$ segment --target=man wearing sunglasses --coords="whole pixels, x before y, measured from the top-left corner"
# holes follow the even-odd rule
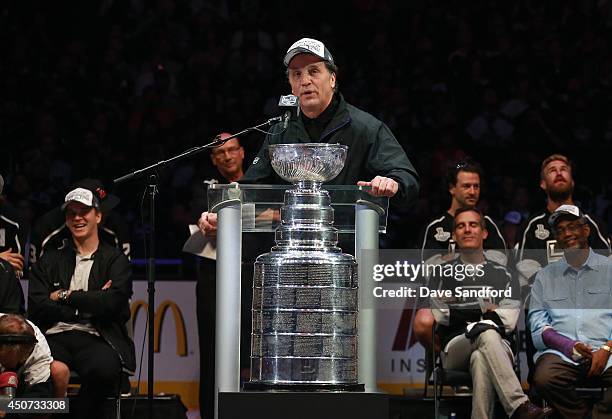
[[[595,252],[589,245],[590,226],[587,219],[580,209],[573,205],[562,205],[548,218],[548,222],[563,253],[562,258],[548,265],[537,273],[531,292],[528,319],[532,339],[537,351],[533,381],[538,392],[565,418],[582,418],[591,416],[595,418],[612,418],[612,392],[605,391],[602,398],[594,407],[592,413],[586,401],[578,397],[575,390],[578,383],[586,383],[597,379],[597,386],[612,387],[612,359],[610,355],[612,344],[612,260]]]
[[[441,341],[440,357],[444,368],[471,372],[473,389],[471,418],[476,419],[494,417],[495,398],[499,399],[508,417],[515,419],[540,419],[550,412],[531,403],[523,391],[513,367],[515,355],[512,351],[515,330],[520,311],[518,284],[505,267],[486,259],[483,244],[488,235],[483,215],[476,208],[464,207],[456,210],[452,228],[453,239],[457,242],[458,257],[444,265],[444,272],[454,272],[454,275],[443,275],[441,270],[430,278],[428,289],[447,293],[445,297],[431,298],[429,302],[436,321],[436,335]],[[482,297],[470,296],[470,292],[480,294]]]
[[[425,230],[421,252],[421,259],[429,264],[438,264],[448,262],[455,258],[455,251],[456,243],[452,236],[455,213],[460,208],[476,208],[480,197],[482,169],[477,162],[467,160],[451,165],[447,171],[447,182],[449,194],[451,198],[450,206],[447,211],[434,219],[428,224]],[[500,230],[493,220],[486,215],[482,218],[489,236],[483,242],[486,258],[503,266],[507,265],[506,245]],[[413,325],[413,331],[417,339],[424,347],[429,349],[432,341],[432,329],[434,318],[429,308],[420,308],[415,314]]]
[[[480,197],[482,177],[483,172],[481,167],[476,161],[466,160],[454,164],[448,168],[446,180],[451,201],[450,206],[447,211],[431,221],[426,228],[421,249],[421,256],[423,261],[429,260],[433,257],[451,258],[454,253],[456,243],[452,238],[452,228],[456,209],[465,207],[472,208],[477,207]],[[492,219],[485,215],[484,219],[489,235],[483,244],[487,257],[505,266],[507,262],[506,245],[500,230]]]

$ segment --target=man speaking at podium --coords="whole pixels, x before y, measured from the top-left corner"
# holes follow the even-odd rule
[[[338,89],[337,75],[338,69],[331,54],[322,42],[309,38],[303,38],[290,46],[284,58],[288,80],[293,94],[299,98],[299,113],[271,127],[257,156],[239,183],[286,184],[273,170],[269,157],[268,146],[272,144],[293,143],[337,143],[349,146],[346,162],[340,174],[332,180],[330,184],[372,186],[371,195],[390,197],[393,205],[409,205],[416,199],[419,189],[419,177],[402,147],[386,124],[369,114],[347,103]],[[216,214],[203,212],[197,224],[205,235],[216,231]]]
[[[382,122],[371,115],[347,103],[338,89],[337,73],[338,69],[331,54],[321,41],[304,37],[290,46],[284,58],[284,62],[292,93],[299,98],[300,115],[292,115],[288,123],[279,123],[271,128],[257,156],[240,182],[245,183],[284,183],[274,172],[271,166],[268,153],[269,144],[290,143],[340,143],[349,147],[345,166],[338,176],[329,183],[348,184],[372,185],[372,195],[394,197],[394,201],[399,204],[408,204],[416,199],[418,192],[418,175],[402,148],[388,127]]]
[[[268,146],[272,144],[289,143],[337,143],[349,146],[346,162],[340,174],[330,182],[334,184],[372,186],[371,195],[390,197],[395,205],[408,205],[416,199],[419,190],[418,175],[403,149],[387,126],[371,115],[348,104],[338,90],[337,75],[338,69],[331,54],[322,42],[304,37],[292,45],[285,55],[284,62],[292,92],[299,100],[299,113],[285,114],[283,121],[271,127],[257,156],[239,183],[286,184],[283,180],[274,173],[269,157]],[[210,236],[215,234],[217,227],[217,214],[204,212],[197,223],[204,235]],[[260,241],[256,243],[262,248],[270,248]],[[251,278],[243,272],[243,277]]]

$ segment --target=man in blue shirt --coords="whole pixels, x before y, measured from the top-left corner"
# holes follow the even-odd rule
[[[612,386],[612,358],[610,354],[612,343],[612,260],[594,252],[588,244],[590,227],[583,213],[575,205],[562,205],[550,216],[548,221],[564,254],[563,258],[548,265],[537,274],[531,293],[531,299],[528,319],[534,344],[537,350],[534,380],[537,391],[565,418],[583,418],[589,416],[589,407],[585,400],[579,398],[575,392],[576,384],[596,380],[604,387]],[[612,392],[606,391],[603,398],[593,409],[593,418],[612,418]]]

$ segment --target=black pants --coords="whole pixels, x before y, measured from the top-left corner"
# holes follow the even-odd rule
[[[206,419],[214,417],[215,351],[216,285],[216,261],[208,259],[201,259],[198,268],[198,280],[196,286],[196,309],[200,354],[200,372],[199,401],[201,418]],[[252,279],[253,271],[252,264],[243,263],[241,274],[241,321],[240,364],[241,368],[248,368],[250,363],[251,306],[252,302]]]
[[[121,365],[119,357],[115,350],[102,338],[89,333],[76,331],[68,331],[60,333],[48,335],[47,340],[54,358],[68,365],[70,369],[77,372],[81,381],[81,385],[76,405],[71,407],[72,417],[89,419],[101,417],[104,410],[102,406],[106,398],[117,396],[121,370]]]
[[[576,383],[585,381],[587,369],[565,362],[558,356],[554,354],[544,354],[537,359],[534,377],[534,383],[538,392],[555,408],[554,418],[580,419],[590,416],[590,407],[586,401],[578,397],[575,390]],[[612,367],[596,378],[599,385],[609,388],[604,392],[603,399],[596,403],[591,415],[595,419],[612,418],[612,388]]]
[[[20,376],[18,381],[17,398],[49,398],[53,397],[53,385],[50,377],[47,381],[31,385],[26,384],[23,376]],[[40,418],[41,414],[34,414],[8,414],[6,418],[31,419]]]

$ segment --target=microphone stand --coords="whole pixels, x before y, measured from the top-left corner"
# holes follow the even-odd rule
[[[147,235],[148,252],[147,263],[148,321],[147,319],[148,347],[148,381],[147,385],[148,417],[153,419],[153,394],[154,372],[154,329],[155,303],[155,198],[158,193],[158,189],[157,184],[158,178],[156,170],[170,164],[194,155],[208,149],[218,147],[224,144],[228,141],[244,134],[278,122],[282,122],[283,117],[274,117],[261,124],[247,128],[222,140],[218,135],[211,143],[191,148],[180,154],[166,160],[162,160],[156,163],[137,170],[115,179],[114,182],[116,185],[148,175],[149,179],[148,185],[145,191],[148,197],[149,209],[150,213],[149,220],[150,227]]]

